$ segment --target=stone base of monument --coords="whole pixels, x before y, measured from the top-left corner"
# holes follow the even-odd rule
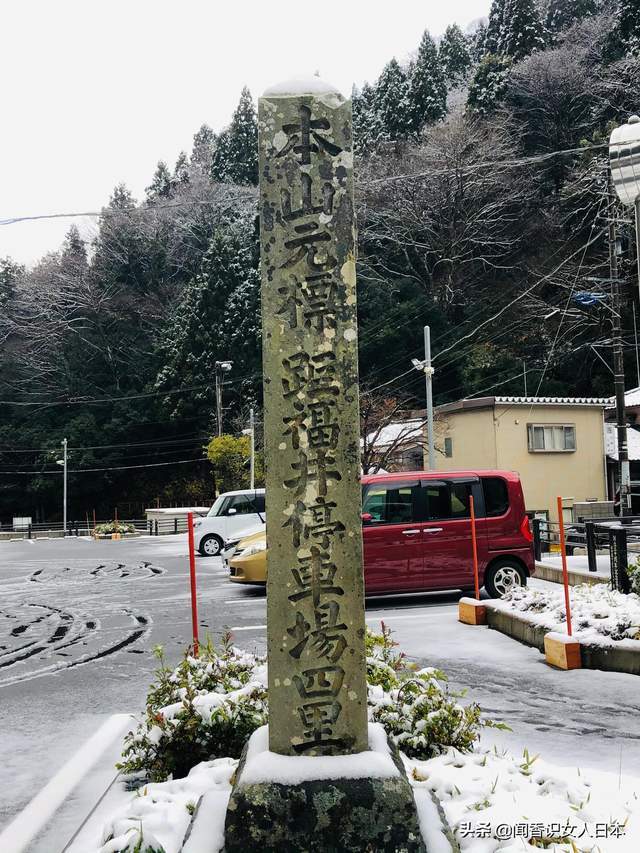
[[[226,815],[224,853],[358,853],[368,851],[416,853],[454,852],[459,850],[440,808],[426,789],[420,789],[418,809],[397,748],[387,738],[382,725],[369,724],[369,751],[345,756],[284,756],[268,751],[268,726],[257,730],[251,738],[240,761]]]

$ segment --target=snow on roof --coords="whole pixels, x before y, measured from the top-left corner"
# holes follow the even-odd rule
[[[616,425],[611,423],[604,423],[605,454],[609,457],[616,460],[618,459],[618,453],[617,430]],[[628,456],[630,461],[636,461],[640,460],[640,431],[627,426],[627,434]]]
[[[496,404],[527,405],[571,405],[575,406],[579,405],[606,406],[609,402],[608,398],[576,397],[544,397],[496,396],[494,400]]]
[[[401,444],[421,439],[423,435],[423,421],[420,419],[413,419],[401,422],[394,422],[387,425],[378,432],[377,430],[368,434],[367,438],[369,443],[373,444],[374,448],[382,448],[387,447],[397,442]]]
[[[625,392],[625,406],[630,407],[635,407],[640,406],[640,387],[636,387]],[[610,397],[607,405],[613,408],[616,404],[615,397]]]

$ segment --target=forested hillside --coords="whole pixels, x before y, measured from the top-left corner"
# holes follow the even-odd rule
[[[610,129],[640,110],[640,1],[554,0],[539,6],[527,0],[494,0],[488,20],[469,33],[450,25],[439,43],[426,31],[411,58],[390,58],[379,77],[353,92],[359,236],[360,365],[362,386],[421,407],[425,380],[411,365],[411,357],[422,357],[422,325],[432,325],[436,403],[484,393],[524,393],[534,394],[611,395],[610,303],[607,297],[607,142]],[[27,271],[8,258],[0,261],[0,399],[0,520],[23,514],[54,519],[60,510],[59,442],[66,436],[70,447],[70,519],[94,508],[109,516],[116,501],[122,514],[139,515],[143,505],[157,500],[198,502],[212,497],[211,465],[203,459],[203,447],[215,431],[214,365],[217,359],[234,361],[224,385],[224,431],[236,433],[245,426],[250,405],[261,411],[261,361],[255,104],[246,88],[227,128],[218,134],[204,124],[173,166],[159,162],[143,199],[135,200],[125,186],[118,186],[102,212],[95,240],[86,245],[72,224],[63,246]],[[626,210],[618,210],[624,297],[623,320],[628,387],[637,384],[632,303],[637,300],[634,232]]]

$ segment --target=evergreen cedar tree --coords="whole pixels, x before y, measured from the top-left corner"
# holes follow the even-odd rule
[[[426,32],[406,66],[392,58],[378,78],[352,93],[358,182],[360,374],[365,387],[388,382],[379,393],[407,398],[407,406],[422,405],[420,374],[395,379],[422,350],[422,324],[429,321],[440,363],[436,402],[491,390],[520,394],[523,359],[534,376],[546,362],[557,326],[540,323],[541,311],[564,303],[579,266],[573,258],[588,238],[601,195],[600,177],[605,159],[598,153],[565,159],[557,183],[548,181],[549,165],[520,168],[505,165],[524,155],[552,150],[561,131],[568,147],[606,140],[610,125],[640,101],[640,0],[621,0],[612,21],[600,13],[600,0],[550,0],[543,28],[535,3],[522,0],[493,0],[487,23],[468,36],[452,24],[438,43]],[[0,260],[0,399],[23,402],[76,400],[74,405],[23,407],[4,404],[0,436],[0,470],[50,472],[62,437],[68,436],[74,468],[110,467],[202,458],[196,464],[74,475],[69,517],[82,517],[95,506],[99,517],[111,517],[116,500],[122,514],[138,515],[154,499],[202,503],[212,496],[211,467],[202,452],[214,430],[214,360],[231,358],[235,363],[224,389],[225,422],[235,434],[245,423],[249,405],[261,406],[261,357],[255,104],[245,88],[227,127],[217,134],[205,123],[197,130],[189,153],[181,152],[173,168],[160,161],[141,205],[124,185],[116,186],[90,246],[73,227],[61,248],[27,271],[9,259]],[[610,394],[609,374],[588,348],[588,343],[607,336],[606,317],[585,308],[578,323],[563,328],[545,375],[545,394]],[[53,519],[59,510],[59,479],[51,475],[23,476],[2,474],[0,518],[23,513]],[[573,129],[560,126],[535,78],[536,64],[529,57],[542,57],[556,69],[580,67],[587,73],[570,78],[585,114]],[[515,83],[525,88],[532,111],[544,113],[545,121],[531,134],[516,100]],[[606,276],[606,251],[594,243],[584,260],[593,274]],[[566,264],[532,295],[509,307],[513,299],[551,271],[549,257]],[[459,101],[468,85],[467,109],[446,111],[448,91]],[[406,173],[423,177],[383,182],[375,179]],[[459,342],[498,311],[501,318]],[[22,454],[2,453],[2,448],[46,448]],[[634,259],[630,250],[622,259],[631,277]],[[493,160],[492,168],[475,170],[476,164]],[[631,234],[622,233],[626,245],[635,245]],[[84,405],[83,398],[108,401]]]

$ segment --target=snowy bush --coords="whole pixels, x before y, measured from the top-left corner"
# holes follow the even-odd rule
[[[242,652],[233,646],[230,635],[225,635],[219,650],[210,642],[201,647],[198,659],[189,652],[174,671],[165,665],[160,647],[156,651],[161,663],[156,681],[150,688],[145,719],[125,740],[123,759],[118,768],[126,773],[143,772],[150,781],[184,777],[199,762],[222,758],[238,758],[253,731],[268,721],[267,677],[264,659]],[[399,651],[389,629],[382,623],[380,634],[367,632],[366,643],[369,719],[382,725],[406,756],[425,760],[454,747],[463,753],[473,748],[482,727],[499,725],[484,719],[478,704],[462,705],[458,702],[463,694],[449,689],[445,674],[435,669],[416,670]]]
[[[640,597],[640,558],[637,558],[636,562],[628,566],[627,569],[628,576],[631,584],[631,591]]]
[[[230,636],[226,635],[219,650],[210,642],[200,647],[198,658],[189,653],[174,671],[165,665],[160,646],[155,650],[160,662],[157,681],[151,686],[147,699],[146,716],[135,731],[127,736],[119,769],[127,773],[143,771],[151,781],[183,777],[199,762],[221,757],[238,758],[246,741],[255,729],[267,721],[266,667],[263,660],[233,647]]]
[[[572,619],[576,636],[583,642],[601,646],[624,641],[640,641],[640,596],[633,591],[628,595],[610,589],[607,584],[582,584],[572,587],[570,594]],[[566,621],[564,593],[559,585],[557,589],[514,588],[493,605],[500,609],[520,613],[525,618],[550,630],[565,631]],[[632,584],[640,584],[640,568],[629,567]]]
[[[94,532],[99,535],[112,534],[117,532],[122,533],[135,533],[135,526],[131,524],[119,522],[117,524],[113,521],[105,523],[99,524],[94,528]]]

